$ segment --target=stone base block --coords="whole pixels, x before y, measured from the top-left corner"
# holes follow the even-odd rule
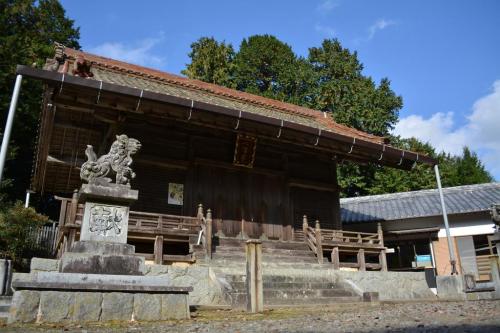
[[[60,263],[60,272],[65,273],[76,273],[99,274],[124,275],[144,275],[144,258],[131,255],[104,255],[88,253],[84,253],[66,252],[62,257]]]
[[[15,292],[9,316],[8,323],[23,323],[32,322],[45,323],[68,322],[88,322],[129,321],[133,320],[142,321],[150,321],[180,319],[190,319],[188,293],[180,293],[158,294],[153,293],[91,292],[53,291],[52,290],[44,291],[19,290]]]
[[[72,246],[69,252],[84,253],[88,253],[104,255],[133,255],[135,252],[135,246],[127,244],[106,242],[90,241],[76,241]]]
[[[378,302],[379,300],[379,293],[377,292],[363,292],[363,301],[366,302]]]

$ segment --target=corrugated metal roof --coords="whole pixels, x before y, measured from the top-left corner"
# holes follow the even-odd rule
[[[398,193],[340,199],[342,223],[349,223],[383,221],[422,217],[441,215],[441,209],[439,195],[437,189]],[[448,214],[454,214],[476,212],[489,210],[492,204],[496,203],[500,203],[500,182],[444,188],[443,191]]]

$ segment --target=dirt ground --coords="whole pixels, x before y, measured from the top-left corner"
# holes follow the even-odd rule
[[[124,323],[76,325],[72,324],[50,325],[40,325],[34,324],[18,326],[0,325],[0,332],[77,332],[81,333],[100,332],[106,333],[117,332],[131,332],[158,333],[163,332],[202,333],[206,332],[225,333],[264,332],[268,333],[289,332],[303,333],[326,332],[500,332],[500,301],[471,301],[465,302],[390,303],[370,304],[366,303],[316,307],[275,309],[259,314],[248,314],[244,312],[232,310],[214,310],[200,309],[193,311],[191,320],[162,322],[140,323],[134,322]]]

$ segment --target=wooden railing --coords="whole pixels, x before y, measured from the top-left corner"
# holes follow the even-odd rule
[[[323,255],[324,251],[331,251],[331,261],[334,269],[339,269],[342,267],[356,268],[359,270],[373,269],[378,270],[387,271],[386,250],[384,246],[383,233],[379,222],[377,233],[370,233],[347,231],[341,230],[321,229],[319,220],[315,220],[315,227],[313,228],[308,225],[307,216],[303,216],[303,228],[304,240],[312,251],[316,254],[319,264],[324,262]],[[357,255],[357,262],[341,262],[340,257],[341,253]],[[366,254],[378,255],[378,264],[366,263]]]
[[[201,236],[201,241],[206,253],[206,257],[210,259],[212,254],[212,214],[209,208],[205,217],[203,211],[203,207],[200,203],[196,217],[153,213],[146,212],[130,211],[128,223],[128,232],[133,234],[150,235],[154,238],[154,259],[156,263],[162,263],[165,259],[163,252],[163,242],[165,236]],[[77,233],[80,229],[83,218],[84,205],[78,203],[78,195],[76,190],[72,198],[66,198],[56,197],[61,203],[59,223],[59,230],[56,242],[56,251],[59,258],[64,252],[69,250],[76,239]]]

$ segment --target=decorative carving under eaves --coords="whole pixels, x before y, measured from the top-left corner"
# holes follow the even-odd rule
[[[111,186],[111,179],[106,176],[113,170],[116,174],[116,184],[130,186],[130,180],[135,178],[135,174],[130,167],[133,161],[131,155],[134,155],[141,148],[141,144],[137,139],[130,138],[126,135],[116,135],[116,140],[111,146],[109,153],[98,158],[94,151],[92,146],[88,145],[85,153],[88,160],[82,165],[80,175],[81,179],[86,181],[90,184],[105,186]]]

